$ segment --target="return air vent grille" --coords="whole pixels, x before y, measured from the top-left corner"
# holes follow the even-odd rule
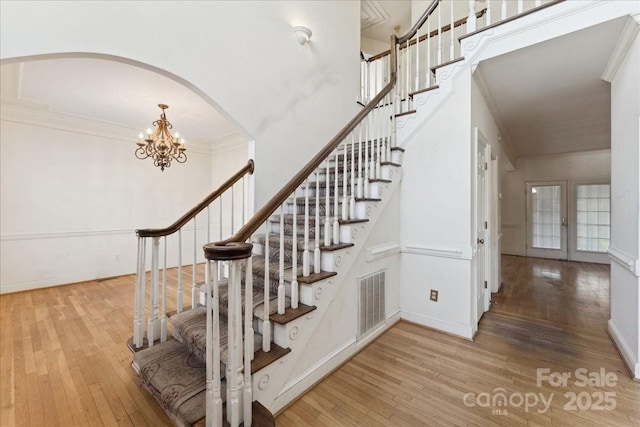
[[[385,309],[385,271],[380,271],[359,279],[359,314],[358,339],[363,338],[386,320]]]

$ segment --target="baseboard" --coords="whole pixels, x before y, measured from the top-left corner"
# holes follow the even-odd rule
[[[640,379],[640,362],[637,355],[635,355],[633,351],[623,336],[612,321],[611,318],[608,322],[608,332],[620,354],[626,363],[634,379]]]
[[[473,331],[471,325],[467,325],[455,322],[451,322],[433,318],[425,315],[409,312],[401,309],[400,317],[404,320],[424,326],[456,336],[470,340],[472,340],[474,332]]]
[[[39,280],[28,282],[24,282],[5,285],[0,285],[0,294],[6,294],[47,288],[59,286],[63,286],[91,281],[97,281],[135,274],[135,272],[128,271],[112,270],[110,271],[105,271],[98,274],[81,274],[68,276],[57,278],[53,282],[51,279]]]

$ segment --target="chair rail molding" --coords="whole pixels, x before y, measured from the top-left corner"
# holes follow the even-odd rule
[[[473,249],[471,246],[458,249],[454,248],[450,248],[436,247],[421,243],[409,243],[403,246],[405,247],[400,252],[419,255],[466,260],[471,260],[473,256]]]
[[[366,262],[372,262],[379,259],[401,253],[401,247],[399,241],[393,241],[369,247],[366,250]]]
[[[612,260],[623,267],[628,270],[637,277],[640,277],[640,259],[636,259],[630,255],[623,251],[611,245],[608,250],[609,255]]]

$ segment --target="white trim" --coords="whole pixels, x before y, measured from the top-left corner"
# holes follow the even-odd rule
[[[400,311],[397,311],[387,317],[387,321],[381,325],[377,330],[369,335],[361,341],[357,341],[355,337],[342,344],[295,378],[285,384],[274,401],[274,406],[271,408],[273,412],[277,412],[295,397],[300,395],[305,391],[324,378],[371,342],[398,322],[401,318]],[[278,399],[283,399],[282,403],[278,403]]]
[[[371,262],[385,257],[390,256],[397,254],[401,252],[401,247],[399,241],[395,241],[393,242],[389,242],[374,246],[366,248],[366,261]]]
[[[4,121],[19,123],[49,129],[53,129],[120,141],[131,145],[133,152],[137,136],[140,130],[110,122],[63,113],[11,103],[3,102],[0,111],[0,119]],[[193,153],[210,155],[212,152],[210,140],[194,139],[187,142],[188,153]]]
[[[634,17],[629,16],[611,55],[601,77],[602,80],[611,83],[625,58],[637,34],[640,30],[639,24]],[[637,13],[636,16],[640,16]]]
[[[433,318],[428,316],[403,310],[400,311],[401,319],[438,330],[470,340],[473,338],[473,333],[472,326],[455,322],[451,322]]]
[[[79,238],[110,235],[130,235],[131,237],[135,237],[135,229],[114,229],[112,230],[96,230],[74,231],[49,232],[39,233],[20,233],[0,235],[0,241],[10,241],[31,240],[50,239]],[[197,226],[197,230],[202,231],[206,230],[206,225]],[[186,226],[181,229],[185,231],[193,230],[193,226]]]
[[[621,250],[614,247],[610,245],[608,252],[611,259],[620,265],[628,270],[637,277],[640,277],[640,260],[634,258],[630,255]]]
[[[466,260],[472,260],[473,247],[469,247],[461,249],[445,248],[429,246],[418,243],[405,244],[405,246],[401,252],[419,255],[448,258]]]
[[[133,270],[116,269],[99,272],[95,272],[71,275],[62,277],[31,281],[28,282],[14,283],[6,285],[0,285],[0,294],[5,294],[52,287],[69,285],[83,282],[94,281],[103,279],[135,274]]]
[[[637,355],[633,355],[635,354],[621,333],[617,328],[611,319],[608,322],[608,330],[611,337],[628,366],[631,370],[633,374],[635,379],[640,379],[640,362]]]

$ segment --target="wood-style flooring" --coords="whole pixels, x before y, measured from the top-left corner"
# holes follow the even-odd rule
[[[276,419],[278,426],[518,426],[640,426],[640,383],[633,381],[606,332],[609,315],[609,266],[601,265],[503,256],[503,288],[491,298],[495,303],[481,321],[479,331],[473,342],[404,322],[399,323],[282,412]],[[550,383],[542,370],[538,386],[538,369],[548,369],[548,375],[569,373],[565,384]],[[507,396],[507,404],[501,407],[494,397]],[[582,378],[586,375],[595,379],[589,386]],[[598,379],[607,380],[608,384],[594,383]]]
[[[492,298],[497,303],[484,317],[474,343],[404,322],[394,327],[284,411],[276,420],[280,426],[390,426],[521,425],[640,426],[640,383],[633,382],[606,333],[608,314],[608,270],[606,266],[504,257],[504,289]],[[133,275],[110,280],[89,282],[0,296],[0,426],[69,426],[74,425],[171,426],[170,422],[150,395],[138,386],[138,379],[130,368],[131,354],[125,345],[132,328]],[[535,383],[537,368],[548,368],[550,372],[572,372],[583,367],[591,374],[602,369],[617,376],[616,386],[577,387],[575,374],[566,387]],[[615,400],[615,410],[564,410],[568,393],[589,393],[592,403],[607,393],[609,405]],[[553,395],[550,408],[545,412],[541,403],[527,410],[514,404],[528,393],[537,393],[547,399]],[[501,389],[514,400],[508,407],[483,407],[485,394],[494,397]],[[584,394],[579,402],[584,407],[588,397]],[[176,299],[172,290],[169,301]]]

